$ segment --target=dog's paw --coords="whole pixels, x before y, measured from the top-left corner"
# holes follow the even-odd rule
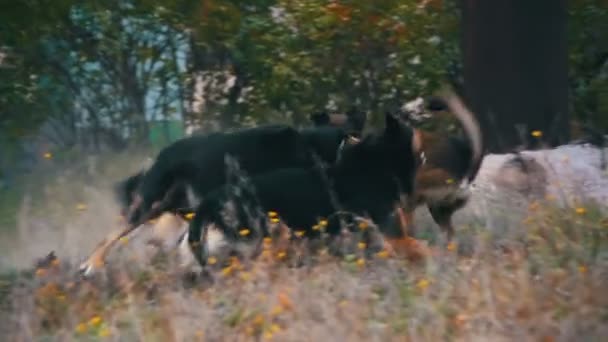
[[[87,260],[80,265],[78,271],[79,274],[85,277],[90,277],[94,275],[98,271],[99,267],[89,260]]]

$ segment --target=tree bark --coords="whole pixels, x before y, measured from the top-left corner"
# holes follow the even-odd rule
[[[567,142],[569,138],[566,27],[566,0],[504,0],[484,1],[462,0],[463,13],[462,20],[463,29],[462,46],[464,64],[465,97],[478,117],[484,133],[484,141],[489,152],[505,152],[520,148],[534,148],[543,145],[556,146]],[[540,137],[536,131],[542,132]]]

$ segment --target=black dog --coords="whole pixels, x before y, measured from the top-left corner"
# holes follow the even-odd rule
[[[311,115],[311,120],[315,123],[315,127],[301,129],[297,135],[293,128],[281,125],[264,126],[239,131],[235,133],[216,133],[209,136],[197,136],[184,139],[169,146],[163,151],[150,171],[141,171],[118,183],[115,190],[123,215],[127,216],[130,208],[132,213],[128,223],[141,223],[141,216],[152,209],[148,203],[143,203],[136,211],[133,205],[138,193],[143,198],[145,192],[153,192],[157,201],[163,196],[161,212],[168,211],[183,215],[192,201],[188,197],[188,189],[177,180],[184,177],[174,173],[170,175],[164,170],[173,167],[180,162],[191,157],[195,159],[202,156],[193,163],[204,176],[201,184],[196,184],[197,192],[203,193],[214,186],[224,185],[225,166],[223,156],[227,154],[235,155],[238,159],[246,158],[240,165],[248,174],[252,175],[274,169],[277,165],[284,167],[312,166],[310,155],[311,151],[318,155],[322,161],[330,165],[335,162],[338,149],[342,143],[355,141],[362,131],[366,119],[365,115],[353,107],[345,114],[329,114],[322,112]],[[157,179],[151,179],[155,173],[167,178],[173,178],[169,187],[154,183]],[[266,145],[271,142],[275,144],[283,144],[282,152],[276,153],[270,145]],[[263,155],[271,162],[265,163],[256,157]],[[289,158],[282,158],[287,154],[283,152],[288,152]],[[170,157],[175,154],[181,157]],[[146,187],[154,190],[147,191]],[[341,122],[336,125],[336,120]]]
[[[377,223],[384,223],[404,196],[412,194],[416,170],[418,165],[417,152],[415,148],[413,131],[391,115],[386,114],[386,128],[381,133],[368,135],[358,143],[349,146],[342,151],[339,160],[325,172],[321,169],[283,168],[250,177],[251,189],[241,189],[239,184],[228,184],[208,193],[197,208],[194,219],[190,223],[187,241],[194,256],[201,265],[205,265],[208,254],[207,237],[209,225],[214,225],[228,241],[235,242],[242,237],[239,231],[244,227],[257,227],[256,231],[247,233],[246,238],[261,241],[261,237],[268,235],[264,212],[273,211],[278,213],[283,223],[291,229],[301,230],[310,235],[315,235],[314,227],[321,218],[327,218],[328,223],[326,233],[336,235],[341,229],[336,212],[346,212],[361,216],[368,216]],[[237,222],[229,223],[224,211],[227,202],[235,208]],[[254,213],[252,221],[247,219],[247,211]]]
[[[131,224],[143,223],[141,218],[155,207],[157,211],[163,212],[167,211],[182,215],[187,212],[194,203],[192,195],[199,197],[211,189],[224,184],[226,171],[224,156],[229,155],[238,158],[240,167],[250,175],[266,172],[281,167],[313,167],[312,152],[320,157],[322,162],[332,165],[335,161],[340,144],[350,137],[344,129],[336,127],[307,128],[297,131],[287,126],[275,125],[254,128],[231,133],[217,133],[211,136],[200,136],[184,139],[163,150],[150,170],[140,172],[117,184],[115,191],[123,213]],[[144,202],[137,206],[133,206],[134,202],[139,201],[138,196]],[[194,174],[202,175],[193,181],[189,181]],[[170,179],[166,184],[159,181],[162,177]],[[190,189],[185,183],[192,184]]]
[[[189,137],[178,141],[162,150],[150,168],[128,178],[117,186],[117,192],[128,226],[125,230],[106,239],[81,266],[82,271],[89,273],[96,267],[101,265],[109,248],[119,239],[128,234],[142,224],[167,212],[183,215],[196,205],[211,190],[226,183],[226,171],[225,156],[235,157],[241,167],[249,176],[283,168],[312,168],[315,164],[312,153],[317,152],[326,163],[334,163],[337,147],[346,135],[342,129],[328,127],[318,130],[307,130],[300,132],[288,126],[282,125],[269,125],[227,133],[218,133]]]

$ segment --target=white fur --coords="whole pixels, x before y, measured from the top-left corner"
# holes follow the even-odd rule
[[[470,188],[468,182],[464,184],[448,186],[433,187],[422,191],[422,194],[426,202],[434,203],[437,202],[442,202],[448,200],[465,199],[470,196]]]
[[[209,256],[216,256],[221,254],[222,249],[223,250],[230,245],[226,238],[224,234],[218,229],[212,225],[208,227],[207,244],[207,250]],[[196,261],[190,249],[188,242],[189,233],[190,232],[186,231],[179,245],[179,257],[182,267],[189,267],[193,265],[196,265]]]

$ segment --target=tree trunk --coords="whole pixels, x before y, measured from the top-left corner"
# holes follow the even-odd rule
[[[478,117],[484,133],[484,141],[489,152],[504,152],[523,147],[532,148],[547,144],[553,146],[565,143],[569,140],[566,28],[566,0],[505,0],[485,1],[463,0],[463,38],[465,96]]]

